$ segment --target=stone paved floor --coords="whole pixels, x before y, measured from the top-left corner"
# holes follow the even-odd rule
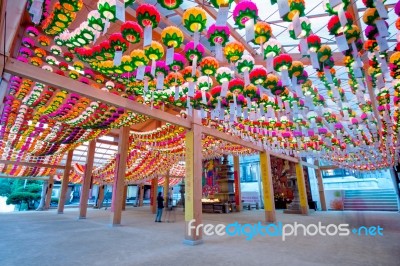
[[[246,240],[244,236],[204,236],[204,244],[196,246],[189,246],[182,244],[184,232],[184,219],[182,210],[176,210],[176,223],[154,223],[154,217],[148,207],[136,208],[129,206],[123,214],[123,227],[109,227],[110,211],[89,209],[87,220],[77,220],[78,209],[67,209],[63,215],[56,214],[56,210],[40,212],[27,212],[0,214],[0,265],[52,265],[186,265],[190,266],[201,265],[345,265],[379,266],[400,265],[400,214],[385,212],[314,212],[309,216],[291,215],[278,212],[277,219],[284,224],[297,222],[307,224],[349,223],[351,228],[359,226],[383,226],[383,236],[357,236],[352,234],[348,236],[291,236],[284,241],[279,237],[257,236],[250,241]],[[255,224],[263,219],[263,210],[253,210],[239,213],[223,214],[203,214],[203,223],[219,224],[227,224],[235,222]]]

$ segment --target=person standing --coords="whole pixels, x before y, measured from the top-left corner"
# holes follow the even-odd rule
[[[161,192],[159,192],[157,198],[157,212],[155,222],[161,222],[161,219],[164,206],[164,199],[162,195],[161,196]]]

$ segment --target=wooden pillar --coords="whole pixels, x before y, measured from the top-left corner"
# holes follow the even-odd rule
[[[127,155],[128,155],[129,137],[130,127],[121,127],[120,130],[118,146],[118,153],[116,156],[116,168],[117,166],[116,176],[114,177],[113,198],[112,204],[114,208],[111,216],[111,226],[121,225],[122,211],[123,202],[124,194],[125,178]]]
[[[186,165],[185,188],[185,236],[184,243],[190,245],[195,245],[203,243],[202,236],[202,230],[196,230],[198,225],[202,223],[202,204],[201,200],[202,196],[202,154],[201,139],[201,126],[197,124],[193,124],[191,131],[187,131],[186,136]]]
[[[236,211],[239,212],[242,210],[241,190],[240,177],[240,171],[239,156],[235,156],[233,157],[234,167],[234,175],[235,193]]]
[[[265,215],[265,222],[270,223],[276,222],[276,217],[274,197],[273,183],[272,181],[271,160],[269,152],[260,152],[260,167],[262,184],[263,192],[263,196]]]
[[[69,176],[71,168],[71,164],[73,156],[73,150],[69,150],[71,151],[68,151],[66,163],[65,168],[63,173],[63,177],[61,187],[58,204],[58,214],[62,214],[63,213],[66,200],[66,196],[68,188],[69,180]]]
[[[125,210],[126,208],[127,193],[128,189],[128,185],[125,185],[124,188],[123,198],[122,205],[122,210]]]
[[[99,185],[98,194],[95,206],[94,207],[94,208],[98,208],[98,209],[102,208],[103,200],[104,202],[104,197],[105,185]]]
[[[300,205],[301,213],[304,215],[308,215],[309,210],[308,205],[308,203],[306,191],[305,179],[302,165],[300,164],[302,163],[296,163],[296,170],[297,184],[299,193],[300,201]]]
[[[92,173],[96,144],[96,140],[91,140],[89,143],[86,161],[84,177],[83,176],[83,181],[81,194],[79,208],[79,219],[86,219],[88,202],[89,192],[91,185]]]
[[[153,214],[155,214],[157,210],[157,203],[158,181],[158,177],[154,177],[151,181],[151,192],[150,190],[151,196],[151,200],[150,198],[151,204],[151,210]]]
[[[139,186],[139,206],[143,206],[144,192],[144,186],[145,185],[141,184]]]
[[[54,184],[54,177],[52,174],[49,178],[49,181],[47,186],[46,195],[45,204],[44,209],[47,210],[50,208],[51,201],[51,197]]]
[[[168,207],[169,193],[169,173],[168,171],[165,177],[163,186],[164,202],[164,206],[167,207]],[[171,196],[172,198],[172,195]]]
[[[321,205],[321,210],[323,211],[327,211],[326,201],[324,187],[323,181],[322,174],[321,170],[318,168],[319,169],[315,169],[315,172],[317,179],[319,194]],[[318,161],[315,161],[314,165],[318,165]]]

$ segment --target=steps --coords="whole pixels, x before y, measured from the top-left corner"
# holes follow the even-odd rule
[[[398,211],[397,196],[394,190],[386,189],[370,189],[368,190],[348,190],[344,191],[344,210],[369,211]]]

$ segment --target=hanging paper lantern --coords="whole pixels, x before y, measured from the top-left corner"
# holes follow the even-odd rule
[[[268,57],[274,57],[281,53],[281,44],[275,39],[271,38],[265,43],[264,44],[264,59],[266,59]]]
[[[135,67],[135,68],[140,66],[147,65],[149,61],[149,60],[146,55],[144,51],[140,49],[136,49],[132,51],[130,55],[132,59],[132,63]]]
[[[51,46],[50,51],[55,55],[61,55],[62,51],[60,47],[56,45],[52,45],[54,46]]]
[[[169,47],[179,48],[183,42],[184,37],[182,31],[178,28],[174,26],[170,26],[163,29],[161,36],[163,43],[163,44]]]
[[[32,52],[29,48],[23,47],[21,47],[19,51],[20,55],[21,55],[26,58],[28,58],[32,56]]]
[[[50,40],[47,36],[43,35],[41,35],[40,37],[39,35],[38,41],[41,46],[49,46],[50,42]]]
[[[323,6],[326,12],[330,15],[336,15],[338,14],[340,10],[346,10],[350,3],[350,0],[341,0],[342,3],[334,7],[331,6],[329,1],[327,1],[323,2]]]
[[[219,64],[217,60],[213,57],[204,57],[200,63],[201,70],[202,74],[210,76],[211,75],[215,75],[216,71],[219,66]]]
[[[255,61],[253,57],[249,55],[243,55],[236,63],[237,69],[239,73],[249,72],[253,69]]]
[[[98,4],[97,5],[99,14],[100,14],[102,18],[106,19],[111,22],[115,22],[117,20],[116,15],[116,1],[119,1],[117,0],[99,0]]]
[[[276,96],[278,96],[282,94],[285,90],[285,88],[282,84],[281,80],[279,80],[276,86],[271,88],[271,90],[270,88],[272,94]]]
[[[244,47],[242,44],[235,41],[234,41],[227,44],[224,49],[224,54],[227,60],[234,63],[242,57],[244,51]]]
[[[213,83],[213,80],[208,76],[200,76],[197,81],[197,85],[200,90],[208,90],[212,87]]]
[[[369,52],[372,53],[378,48],[378,45],[376,40],[366,40],[364,43],[364,49]]]
[[[182,73],[183,77],[186,82],[196,82],[200,74],[198,70],[195,71],[195,75],[192,75],[192,67],[190,66],[188,66],[184,68],[181,73]]]
[[[251,83],[255,84],[256,85],[263,85],[267,77],[267,72],[265,68],[263,67],[256,67],[250,72],[249,76]]]
[[[29,36],[33,37],[37,37],[39,34],[39,30],[36,28],[32,26],[30,26],[26,28],[26,32]]]
[[[338,15],[336,15],[332,16],[328,23],[327,28],[331,35],[339,35],[346,31],[353,23],[353,19],[352,15],[348,12],[346,10],[345,15],[347,21],[346,25],[343,27],[340,22]]]
[[[252,101],[258,101],[260,98],[260,92],[258,88],[254,85],[252,84],[248,84],[250,85],[245,86],[243,93],[243,94],[245,97],[249,97]]]
[[[216,8],[222,7],[226,7],[230,5],[235,0],[210,0],[210,3]]]
[[[211,98],[210,101],[211,105],[215,108],[216,107],[218,102],[218,98],[220,97],[221,89],[222,89],[221,86],[217,86],[213,87],[210,91]]]
[[[46,18],[42,23],[42,28],[47,35],[57,35],[64,31],[76,17],[76,13],[75,12],[71,12],[63,8],[60,3],[57,2],[54,6],[53,11],[53,13]]]
[[[59,65],[58,65],[60,69],[60,70],[64,71],[68,70],[68,64],[64,62],[59,62]]]
[[[190,42],[189,42],[185,45],[185,49],[184,50],[186,59],[191,62],[196,58],[198,63],[201,60],[205,52],[205,49],[203,45],[199,43],[196,48],[194,45],[194,42],[192,41]]]
[[[171,65],[170,63],[170,68],[174,71],[179,71],[183,69],[185,64],[186,64],[186,60],[184,56],[178,53],[174,53],[173,61]]]
[[[98,32],[102,32],[104,29],[104,19],[102,19],[100,14],[98,10],[93,10],[89,12],[87,18],[88,25]]]
[[[255,3],[254,3],[250,0],[242,0],[242,1],[238,3],[235,7],[233,11],[233,20],[235,21],[235,25],[239,27],[239,29],[241,29],[245,28],[245,24],[248,20],[253,19],[255,24],[258,16],[258,9]]]
[[[140,25],[133,21],[125,21],[121,26],[121,32],[123,36],[128,42],[132,43],[136,43],[140,42],[141,38],[143,38],[143,30],[140,26]]]
[[[216,26],[216,24],[213,24],[208,28],[207,33],[207,37],[209,42],[211,46],[215,46],[215,45],[219,44],[222,46],[223,46],[228,42],[230,33],[230,30],[228,26]]]
[[[79,75],[80,74],[76,71],[72,70],[69,72],[69,77],[75,80],[78,79]]]
[[[332,53],[331,48],[327,45],[322,45],[318,50],[317,54],[320,62],[323,63],[329,59],[332,55]]]
[[[282,17],[283,20],[291,22],[296,14],[300,17],[304,16],[306,14],[304,13],[305,7],[305,1],[303,0],[289,0],[288,3],[290,10],[287,14]]]
[[[151,26],[153,29],[157,27],[160,21],[160,14],[157,9],[153,5],[147,4],[141,4],[136,10],[136,17],[139,24],[144,28],[147,26]]]
[[[105,80],[103,76],[101,75],[95,75],[95,78],[94,78],[96,82],[100,84],[104,83]]]
[[[230,79],[228,87],[230,92],[234,93],[239,94],[243,93],[244,89],[244,84],[243,80],[242,80],[238,78],[235,78],[231,80]]]
[[[84,65],[83,63],[79,61],[75,61],[73,64],[74,69],[78,71],[79,71],[83,70],[84,66]]]
[[[144,48],[145,54],[150,60],[155,60],[153,61],[160,60],[164,55],[164,49],[162,45],[159,42],[153,41],[152,40],[151,45],[150,45]]]
[[[308,47],[310,51],[318,51],[321,45],[321,40],[319,36],[314,34],[307,37],[307,39]]]
[[[83,0],[59,0],[59,2],[63,8],[71,12],[76,12],[80,10],[82,8],[83,4]]]
[[[175,86],[179,86],[183,84],[184,83],[184,79],[181,73],[179,72],[170,72],[165,79],[165,81],[170,87]]]
[[[293,61],[289,70],[291,76],[298,77],[302,75],[304,70],[304,66],[302,62],[298,61]]]
[[[261,21],[257,21],[257,22],[254,27],[255,37],[253,41],[256,44],[261,45],[269,40],[272,34],[272,30],[270,26],[267,22]]]
[[[65,52],[63,55],[64,59],[68,62],[71,62],[73,60],[74,56],[73,54],[69,52]]]
[[[363,22],[367,25],[375,25],[377,20],[381,19],[378,12],[376,8],[367,8],[364,13],[363,16]]]
[[[47,54],[45,50],[41,48],[36,48],[34,51],[35,55],[40,58],[42,58],[46,56]]]
[[[167,75],[170,69],[168,65],[166,65],[165,61],[161,61],[161,60],[156,62],[156,69],[155,71],[156,75],[161,73],[165,76]]]
[[[232,78],[232,70],[227,67],[221,67],[217,69],[215,77],[216,77],[217,82],[221,84],[230,81]]]
[[[279,79],[276,75],[272,74],[268,74],[267,76],[264,84],[265,88],[272,90],[273,88],[277,86]]]
[[[284,69],[288,69],[291,67],[292,63],[292,58],[287,54],[281,54],[276,57],[275,57],[273,62],[274,64],[274,69],[277,71],[281,71]]]
[[[208,102],[209,101],[211,97],[210,93],[204,91],[198,90],[194,93],[194,95],[191,101],[193,108],[198,110],[203,107],[206,107]],[[207,102],[203,102],[203,93]]]
[[[351,26],[345,33],[346,39],[349,44],[356,41],[360,36],[360,32],[361,34],[359,27],[355,25],[351,25]]]
[[[44,62],[40,59],[42,58],[36,57],[31,57],[30,59],[30,63],[35,66],[41,66],[43,63]]]
[[[311,24],[307,17],[303,17],[298,20],[300,20],[301,32],[297,37],[296,34],[294,30],[293,23],[290,23],[288,27],[289,34],[291,38],[295,40],[303,38],[310,35],[311,29]]]
[[[35,46],[35,44],[34,40],[33,40],[29,38],[26,37],[22,39],[22,45],[23,45],[28,48],[31,48]]]
[[[116,51],[120,51],[124,52],[126,51],[128,46],[128,42],[124,39],[121,33],[113,33],[109,38],[109,44],[111,48],[114,52]]]
[[[167,9],[169,10],[173,10],[179,7],[183,2],[183,0],[157,0],[157,1],[162,7]]]
[[[186,29],[190,31],[191,32],[199,32],[203,31],[206,27],[206,25],[207,17],[205,12],[202,8],[196,7],[192,7],[187,9],[186,9],[182,17],[182,22]]]

